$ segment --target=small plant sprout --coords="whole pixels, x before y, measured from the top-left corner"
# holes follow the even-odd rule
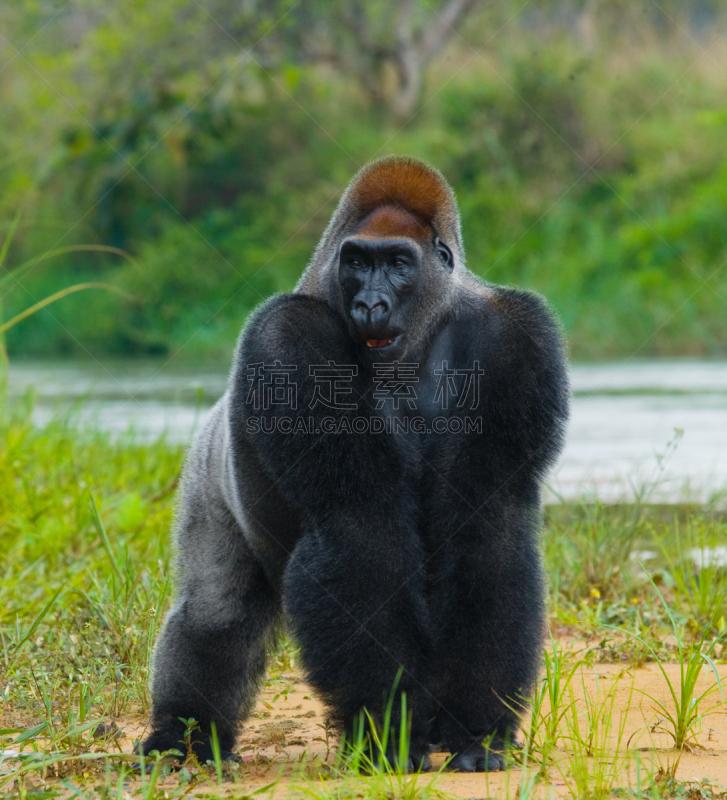
[[[394,729],[392,721],[395,697],[403,672],[403,667],[397,671],[391,691],[384,698],[383,716],[379,724],[366,708],[358,715],[351,743],[342,740],[339,752],[339,768],[343,767],[355,774],[376,772],[406,774],[409,770],[409,748],[411,721],[407,708],[406,692],[400,693],[400,718],[398,734]]]
[[[563,735],[562,722],[569,709],[565,702],[570,684],[578,668],[583,662],[579,661],[569,668],[565,665],[566,655],[561,646],[550,633],[551,649],[544,650],[544,660],[545,674],[536,690],[532,701],[530,725],[525,736],[525,750],[540,766],[539,777],[547,778],[547,770],[553,763],[553,754],[557,741]]]
[[[184,765],[197,765],[197,758],[194,749],[194,744],[199,743],[194,737],[195,733],[199,731],[199,722],[193,718],[186,719],[179,717],[180,721],[185,725],[185,731],[183,739],[186,750]]]
[[[644,569],[668,616],[676,643],[679,667],[679,683],[672,682],[659,655],[641,636],[625,630],[649,650],[662,674],[672,703],[666,703],[643,691],[654,704],[660,719],[651,729],[656,732],[664,733],[672,739],[677,756],[667,769],[667,777],[674,778],[683,750],[689,750],[698,745],[697,738],[703,717],[714,712],[718,703],[703,709],[703,703],[718,691],[722,702],[724,698],[720,677],[712,657],[715,649],[727,632],[725,630],[708,644],[708,638],[716,617],[724,611],[719,603],[714,609],[709,622],[705,627],[699,640],[689,643],[685,642],[672,613],[661,592],[649,573]],[[712,671],[716,681],[701,692],[697,691],[697,684],[703,669]]]
[[[215,722],[211,722],[211,746],[213,754],[213,758],[217,777],[218,785],[222,785],[223,778],[221,751]]]
[[[410,773],[411,764],[409,757],[410,716],[407,712],[406,694],[400,693],[401,713],[398,734],[392,724],[392,704],[388,702],[380,727],[367,711],[359,716],[351,742],[342,742],[337,760],[329,774],[319,773],[315,782],[310,782],[298,788],[312,800],[349,800],[353,798],[365,798],[369,800],[446,800],[449,796],[437,787],[442,775],[442,769],[430,775],[425,783],[421,781],[421,765],[415,765],[415,771]],[[390,702],[395,694],[396,686],[389,696]]]
[[[634,689],[634,683],[632,678],[628,699],[617,720],[615,716],[615,703],[618,684],[617,680],[603,695],[597,674],[594,694],[588,692],[581,667],[581,681],[582,697],[577,697],[572,682],[568,686],[568,699],[563,716],[564,734],[568,756],[565,760],[557,762],[557,767],[574,798],[607,798],[618,780],[628,757],[621,749],[627,717]]]

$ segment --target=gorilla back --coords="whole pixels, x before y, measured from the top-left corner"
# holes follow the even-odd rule
[[[536,678],[544,633],[544,582],[539,549],[540,483],[561,449],[568,410],[567,375],[559,329],[543,300],[531,293],[483,283],[465,268],[457,208],[451,189],[439,173],[413,158],[387,158],[364,167],[347,188],[295,292],[271,298],[254,313],[240,336],[229,386],[192,446],[183,477],[177,527],[177,596],[158,643],[154,663],[152,730],[143,751],[177,749],[188,717],[200,721],[199,757],[211,757],[209,735],[214,721],[224,755],[230,755],[239,724],[252,707],[265,665],[266,650],[284,618],[300,648],[308,679],[348,735],[365,707],[376,725],[381,721],[382,699],[397,682],[411,715],[410,766],[427,768],[430,743],[439,742],[453,754],[452,767],[466,771],[502,768],[502,751]]]

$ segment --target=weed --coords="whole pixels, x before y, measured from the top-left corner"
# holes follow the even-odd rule
[[[551,570],[551,578],[559,595],[559,603],[565,601],[576,607],[581,601],[610,600],[632,589],[633,579],[628,570],[629,558],[640,540],[649,533],[649,525],[643,504],[638,497],[635,503],[625,506],[608,507],[599,502],[577,504],[559,509],[551,509],[548,518],[548,534],[546,538],[546,558]]]
[[[627,715],[631,702],[634,684],[632,679],[628,699],[615,718],[615,703],[618,684],[616,680],[603,695],[597,672],[595,693],[588,692],[581,669],[581,696],[577,698],[572,682],[568,686],[568,699],[563,716],[568,755],[565,759],[557,762],[557,766],[574,798],[590,798],[594,800],[608,797],[624,769],[624,763],[629,756],[621,751]]]
[[[679,670],[679,684],[675,685],[669,677],[662,660],[654,650],[636,634],[630,634],[650,650],[665,681],[673,706],[659,700],[650,695],[646,695],[654,704],[661,718],[651,730],[666,733],[672,740],[677,754],[666,770],[668,777],[674,778],[682,752],[698,744],[696,737],[703,717],[716,709],[716,704],[704,710],[702,703],[717,691],[724,700],[720,677],[711,656],[720,640],[724,637],[727,630],[707,644],[715,617],[723,612],[720,604],[713,611],[712,616],[698,641],[686,643],[661,592],[651,576],[646,573],[657,594],[670,620],[677,647]],[[701,692],[697,691],[697,684],[703,669],[710,668],[716,681]]]
[[[569,709],[564,701],[575,673],[582,662],[577,662],[569,668],[566,665],[566,655],[561,645],[551,635],[551,649],[544,650],[544,661],[545,673],[533,697],[529,727],[525,735],[525,745],[524,754],[528,753],[539,765],[540,777],[547,778],[547,770],[554,763],[553,756],[558,740],[563,735],[562,722]]]
[[[334,765],[329,774],[319,774],[317,782],[306,781],[303,790],[306,795],[317,800],[336,800],[358,796],[380,800],[432,800],[448,796],[436,787],[441,777],[441,770],[428,777],[426,784],[421,782],[421,764],[413,765],[409,756],[409,745],[411,718],[407,711],[406,693],[398,694],[400,704],[399,713],[394,715],[394,706],[398,686],[402,673],[400,669],[386,698],[381,718],[377,719],[366,710],[360,714],[351,740],[342,739]]]
[[[12,270],[7,270],[0,278],[0,397],[5,398],[7,355],[5,340],[6,332],[24,320],[50,305],[70,295],[91,289],[103,289],[138,303],[137,298],[108,283],[96,281],[81,282],[52,293],[17,314],[7,321],[3,321],[2,295],[8,285],[17,285],[22,276],[38,263],[55,257],[77,252],[90,252],[111,253],[122,256],[133,261],[129,255],[118,248],[101,245],[73,245],[50,250],[19,265]],[[0,249],[0,270],[2,270],[10,247],[20,221],[21,215],[19,211],[14,218],[12,223]]]
[[[697,518],[685,527],[676,520],[674,533],[671,538],[676,539],[676,550],[666,542],[662,541],[662,550],[674,587],[676,609],[685,614],[689,628],[695,633],[710,625],[712,633],[726,627],[724,601],[727,596],[727,566],[724,562],[724,546],[726,530],[724,525]]]

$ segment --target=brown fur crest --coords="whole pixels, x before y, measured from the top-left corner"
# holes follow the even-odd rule
[[[451,205],[450,195],[439,174],[421,162],[413,159],[399,157],[383,159],[364,170],[352,188],[350,198],[361,217],[367,216],[380,207],[397,208],[410,213],[419,226],[430,224],[437,213]],[[388,211],[386,217],[382,217],[382,225],[394,219]]]
[[[380,238],[409,237],[416,240],[423,241],[431,237],[431,229],[413,214],[398,205],[383,205],[371,212],[356,229],[356,234],[366,238]]]

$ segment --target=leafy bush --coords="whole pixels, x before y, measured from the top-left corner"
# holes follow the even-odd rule
[[[176,0],[111,7],[96,15],[79,0],[70,18],[34,4],[48,31],[30,42],[18,69],[0,73],[0,122],[5,134],[0,146],[0,216],[10,220],[21,205],[26,209],[7,267],[59,244],[86,242],[121,246],[136,258],[133,264],[89,254],[36,266],[4,299],[6,316],[74,281],[113,281],[142,301],[128,304],[109,297],[71,297],[8,332],[10,353],[30,355],[87,349],[110,352],[228,352],[249,309],[271,292],[292,289],[347,180],[368,159],[391,152],[414,154],[433,163],[450,179],[459,197],[470,267],[485,279],[543,291],[563,319],[575,358],[594,358],[631,353],[724,355],[727,341],[727,247],[726,74],[710,62],[690,38],[701,36],[713,59],[720,58],[719,44],[709,41],[716,5],[694,30],[678,33],[696,20],[697,6],[683,4],[682,28],[637,4],[601,3],[595,44],[578,32],[588,8],[558,2],[512,20],[505,4],[488,4],[431,71],[421,107],[406,127],[371,104],[354,72],[309,59],[296,38],[303,23],[317,29],[314,17],[283,17],[280,32],[253,2],[227,18],[223,1],[212,9],[238,37],[239,47],[199,9]],[[30,6],[2,12],[18,35],[34,30]],[[267,36],[253,56],[241,44]],[[57,27],[74,21],[80,33]]]

